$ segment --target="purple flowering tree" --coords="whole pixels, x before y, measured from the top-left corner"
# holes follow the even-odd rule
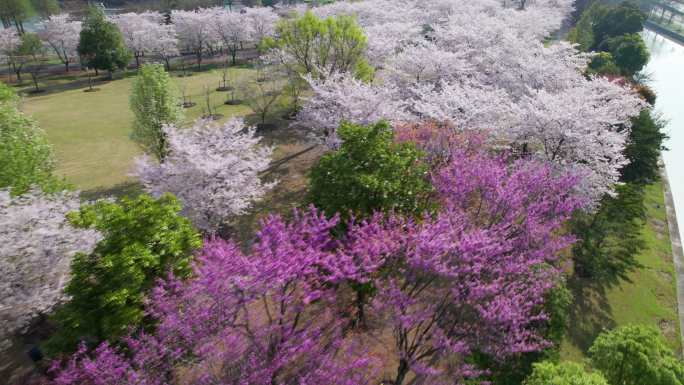
[[[249,254],[233,243],[217,239],[208,241],[196,261],[194,278],[186,282],[170,277],[155,290],[148,305],[149,315],[159,320],[157,332],[128,339],[129,357],[104,344],[89,359],[82,350],[57,375],[58,385],[93,382],[98,371],[111,374],[116,381],[145,384],[188,383],[262,384],[283,383],[310,384],[360,384],[378,380],[377,367],[394,368],[392,384],[402,385],[410,375],[428,377],[431,384],[453,383],[480,375],[478,368],[468,365],[464,358],[479,351],[501,361],[519,353],[541,350],[549,345],[538,328],[548,320],[543,308],[545,294],[557,284],[560,274],[559,253],[574,241],[559,231],[572,212],[588,203],[574,190],[582,175],[558,173],[552,165],[532,158],[513,160],[505,154],[493,154],[484,148],[484,138],[476,135],[446,148],[450,153],[436,162],[432,177],[440,205],[439,212],[414,222],[389,214],[379,213],[362,222],[349,222],[342,232],[337,215],[329,219],[314,208],[296,212],[290,222],[274,215],[264,220]],[[367,328],[350,329],[352,309],[369,312],[374,322]],[[373,289],[349,304],[346,287],[365,284]],[[432,138],[419,144],[429,150]],[[380,347],[379,358],[368,353]],[[382,337],[368,339],[366,333]]]
[[[409,372],[433,377],[433,383],[439,383],[441,379],[465,378],[477,375],[477,371],[462,363],[461,358],[473,352],[483,352],[502,360],[513,354],[539,350],[547,345],[535,328],[547,318],[541,310],[545,293],[555,285],[559,274],[557,260],[559,252],[571,244],[572,238],[556,234],[573,211],[585,204],[572,193],[579,177],[571,175],[555,175],[552,166],[534,161],[520,160],[510,163],[502,156],[493,156],[480,150],[452,152],[450,162],[433,174],[433,183],[441,198],[442,210],[435,219],[425,218],[422,224],[404,226],[405,242],[396,257],[388,260],[393,274],[381,284],[373,305],[373,311],[385,313],[393,330],[397,352],[398,368],[393,384],[402,384]]]
[[[158,384],[181,383],[204,384],[243,384],[266,385],[277,383],[358,385],[366,383],[373,373],[373,361],[361,354],[357,344],[351,338],[343,338],[343,330],[331,302],[335,295],[318,268],[335,244],[329,230],[337,224],[337,218],[330,219],[313,209],[309,212],[298,213],[290,224],[273,215],[263,222],[251,254],[245,254],[233,243],[217,239],[208,241],[196,261],[194,278],[186,282],[171,277],[157,287],[150,299],[149,314],[160,321],[154,335],[144,334],[125,340],[131,356],[125,355],[109,345],[101,345],[90,357],[83,348],[68,361],[65,368],[58,371],[55,384]]]

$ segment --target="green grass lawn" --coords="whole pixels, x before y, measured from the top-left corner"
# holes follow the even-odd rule
[[[84,190],[99,188],[106,189],[127,182],[133,158],[141,152],[129,138],[133,116],[129,108],[128,102],[133,76],[127,76],[122,79],[106,82],[96,82],[95,87],[101,90],[97,92],[82,92],[87,88],[87,84],[81,84],[76,88],[69,86],[64,89],[59,88],[66,83],[63,78],[49,79],[44,83],[49,87],[58,87],[55,91],[25,97],[22,107],[24,111],[33,116],[46,133],[55,150],[58,164],[57,173],[66,177],[67,181]],[[220,78],[220,71],[214,70],[194,74],[188,77],[173,77],[179,88],[185,88],[186,96],[198,105],[185,110],[187,123],[202,115],[205,108],[204,87],[211,89],[211,102],[217,113],[224,114],[224,120],[231,116],[242,116],[252,113],[251,109],[245,105],[229,106],[223,104],[226,99],[226,93],[213,91],[217,88]],[[255,71],[247,68],[232,68],[234,78],[244,82],[253,78]],[[25,88],[30,89],[31,85],[26,81]],[[68,81],[77,80],[69,77]]]
[[[568,334],[561,347],[561,359],[581,361],[594,339],[602,330],[629,324],[644,324],[656,326],[661,330],[670,346],[678,353],[682,350],[677,313],[675,270],[672,259],[671,247],[664,204],[662,184],[656,183],[647,188],[645,203],[649,213],[641,234],[647,245],[637,258],[644,267],[630,274],[630,282],[623,282],[618,286],[610,288],[591,287],[584,281],[570,283],[575,295],[575,301],[571,313]]]

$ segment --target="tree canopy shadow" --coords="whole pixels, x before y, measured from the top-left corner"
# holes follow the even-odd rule
[[[612,314],[612,309],[607,297],[608,286],[596,282],[589,279],[574,276],[568,280],[568,287],[573,295],[573,300],[568,313],[568,320],[567,337],[569,341],[583,352],[586,352],[600,333],[608,329],[614,328],[616,324]]]
[[[136,197],[144,192],[139,182],[135,181],[130,181],[107,187],[100,187],[81,191],[81,198],[88,201],[112,197],[116,198],[127,197]]]

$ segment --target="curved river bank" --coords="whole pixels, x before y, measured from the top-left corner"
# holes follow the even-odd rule
[[[666,144],[669,151],[662,152],[671,188],[680,229],[680,235],[684,235],[684,182],[684,46],[652,31],[644,30],[643,36],[651,55],[650,60],[644,71],[650,75],[652,80],[650,84],[657,94],[656,111],[661,113],[668,123],[665,131],[670,137]]]

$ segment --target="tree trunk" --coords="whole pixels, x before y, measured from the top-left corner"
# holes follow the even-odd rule
[[[34,84],[35,90],[35,91],[39,91],[40,89],[38,83],[37,74],[31,73],[31,76]]]
[[[65,69],[68,74],[70,68],[69,65],[70,64],[68,60],[66,61],[65,62]]]
[[[409,368],[408,362],[404,359],[401,359],[397,371],[397,375],[393,384],[396,385],[402,385],[408,372]]]
[[[167,57],[164,58],[164,59],[166,67],[166,71],[169,72],[171,71],[170,62],[169,58]]]
[[[16,16],[14,16],[13,19],[15,26],[19,35],[23,35],[24,33],[23,23],[16,18]]]
[[[356,295],[357,318],[356,322],[358,326],[364,327],[366,326],[365,307],[365,299],[366,301],[365,294],[361,291],[356,290]]]
[[[236,64],[236,60],[237,48],[236,50],[235,48],[231,50],[232,64],[232,66],[235,66]]]
[[[99,72],[97,68],[95,68],[95,76],[99,76]]]
[[[16,64],[13,64],[12,66],[16,75],[17,79],[17,82],[20,83],[22,82],[21,73],[21,67],[17,67]]]
[[[135,57],[136,64],[136,68],[139,69],[140,67],[140,56],[136,54]]]
[[[201,69],[202,55],[203,54],[199,53],[197,55],[197,66],[199,72]]]
[[[113,80],[113,72],[112,70],[108,70],[108,80]]]

